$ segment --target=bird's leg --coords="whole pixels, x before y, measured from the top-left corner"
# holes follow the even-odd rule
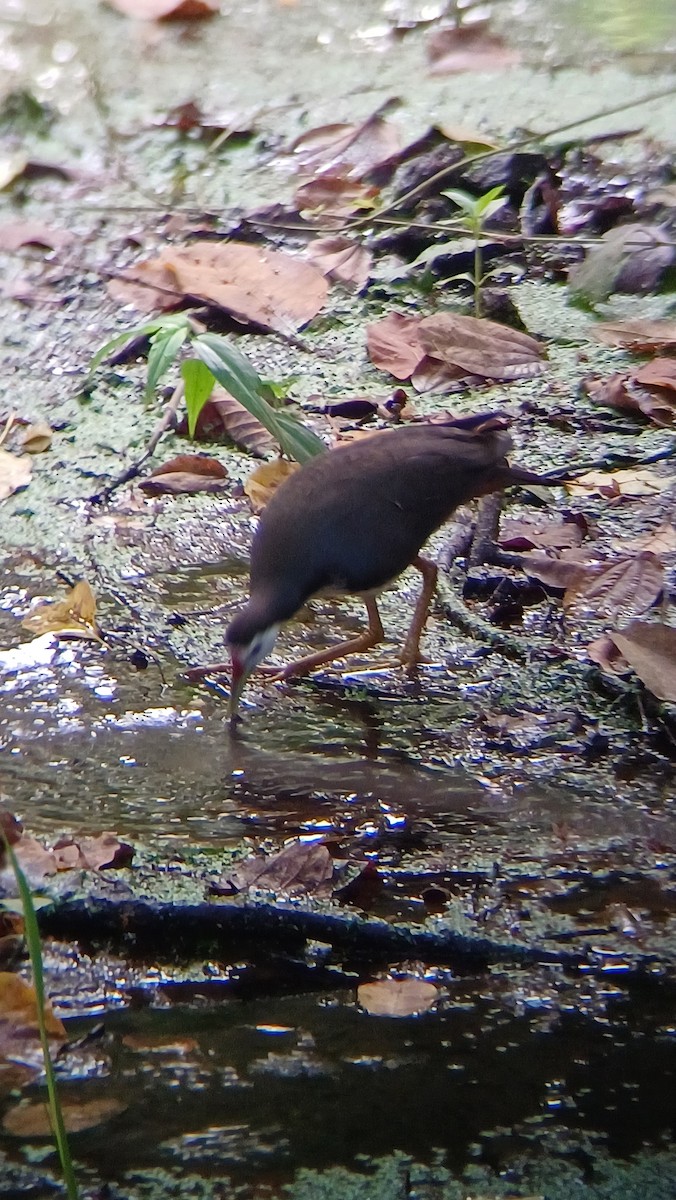
[[[419,570],[423,579],[423,584],[400,657],[400,661],[410,674],[415,674],[416,668],[421,659],[419,648],[420,639],[426,622],[431,602],[436,589],[438,571],[437,564],[418,555],[410,564]]]
[[[368,627],[363,633],[356,637],[306,656],[289,664],[285,667],[277,670],[271,675],[272,681],[280,681],[295,676],[307,674],[318,667],[350,655],[368,650],[383,640],[384,633],[375,597],[368,595],[363,597],[368,616]]]

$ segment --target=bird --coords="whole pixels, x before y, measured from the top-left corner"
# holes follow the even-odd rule
[[[329,450],[310,459],[280,485],[263,511],[251,546],[249,600],[229,623],[225,638],[230,656],[230,721],[235,725],[243,689],[251,673],[271,652],[280,628],[312,597],[328,590],[357,595],[365,602],[368,626],[360,635],[299,659],[274,672],[277,680],[305,674],[331,661],[372,648],[384,637],[376,596],[411,565],[422,574],[422,587],[399,659],[412,673],[420,659],[419,644],[437,582],[437,564],[419,554],[425,542],[461,504],[518,483],[547,482],[542,476],[508,463],[506,456],[512,448],[508,416],[499,411],[399,426]],[[192,679],[227,669],[228,663],[190,670]]]

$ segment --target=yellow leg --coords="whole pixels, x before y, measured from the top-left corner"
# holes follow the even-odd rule
[[[436,589],[438,570],[436,564],[418,555],[411,565],[420,570],[423,580],[423,584],[400,657],[400,661],[410,674],[415,674],[418,663],[422,661],[419,648],[420,639],[428,616],[430,605]]]
[[[355,653],[363,653],[383,640],[384,633],[375,598],[367,595],[364,600],[368,616],[368,628],[357,637],[344,641],[333,646],[306,656],[289,664],[283,668],[260,668],[275,681],[284,680],[291,677],[306,674],[318,667]]]

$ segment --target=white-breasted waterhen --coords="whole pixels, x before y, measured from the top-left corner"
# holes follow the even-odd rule
[[[499,412],[443,421],[400,426],[315,456],[287,479],[273,495],[262,514],[251,548],[250,599],[229,625],[225,636],[231,659],[230,717],[235,720],[243,687],[252,671],[271,651],[281,624],[291,618],[309,598],[326,589],[361,595],[367,608],[368,625],[363,634],[292,662],[275,674],[278,680],[305,673],[336,659],[372,648],[384,637],[375,595],[411,565],[420,570],[424,581],[401,654],[401,663],[411,669],[419,661],[419,642],[436,584],[437,566],[419,553],[426,540],[462,503],[518,483],[547,481],[541,477],[507,462],[506,456],[512,447],[508,417]],[[227,670],[227,663],[190,670],[191,678]]]

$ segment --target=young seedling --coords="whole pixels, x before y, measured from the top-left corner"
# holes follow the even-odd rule
[[[472,283],[474,291],[474,317],[481,317],[481,287],[488,275],[483,274],[483,246],[482,235],[486,221],[507,202],[507,197],[503,196],[504,188],[499,185],[477,198],[459,189],[449,189],[441,192],[461,210],[474,242],[474,266],[472,275],[459,275],[458,278],[467,278]]]
[[[153,321],[114,337],[97,351],[90,368],[90,375],[111,352],[132,339],[142,337],[150,338],[145,396],[153,399],[157,387],[172,366],[186,342],[193,354],[182,361],[180,368],[190,436],[194,437],[198,418],[216,383],[223,387],[267,429],[278,442],[283,453],[301,463],[326,449],[322,440],[290,413],[272,406],[265,397],[265,385],[248,359],[223,336],[197,331],[187,314],[173,314]]]

